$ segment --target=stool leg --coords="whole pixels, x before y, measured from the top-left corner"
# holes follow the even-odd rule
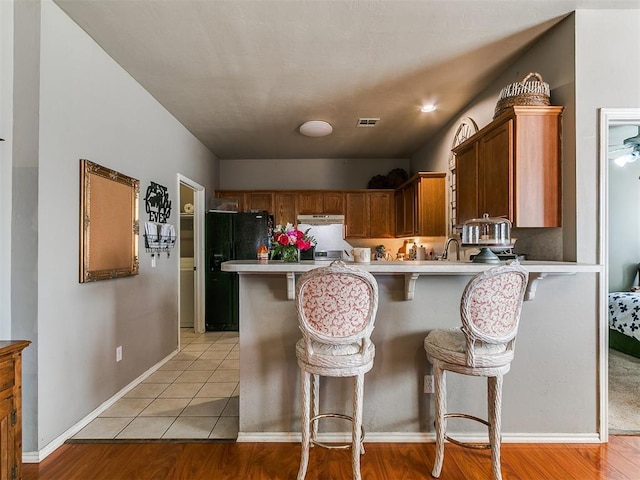
[[[319,413],[319,388],[320,376],[314,373],[312,377],[311,390],[312,395],[311,400],[312,410],[311,417],[317,417]],[[318,428],[318,421],[315,421],[311,426],[311,438],[314,442],[317,438]]]
[[[353,415],[352,434],[352,458],[353,480],[361,480],[360,463],[360,458],[362,450],[361,438],[362,426],[363,402],[363,396],[364,374],[360,373],[354,377]]]
[[[310,432],[310,391],[311,375],[303,368],[301,368],[301,398],[302,402],[301,423],[302,436],[301,447],[301,460],[297,480],[304,480],[306,473],[309,458]]]
[[[501,469],[500,451],[501,441],[501,407],[502,393],[503,375],[488,378],[488,386],[489,428],[489,439],[491,447],[491,461],[494,480],[502,480]]]
[[[439,365],[438,361],[434,361],[433,364],[435,401],[435,419],[436,441],[436,452],[432,475],[434,478],[438,478],[441,472],[444,455],[444,449],[446,422],[444,416],[446,412],[446,380],[445,371]]]

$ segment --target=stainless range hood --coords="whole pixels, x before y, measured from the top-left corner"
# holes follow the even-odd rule
[[[344,215],[312,214],[314,215],[298,215],[297,220],[297,224],[312,225],[327,225],[336,224],[343,225],[345,219]]]

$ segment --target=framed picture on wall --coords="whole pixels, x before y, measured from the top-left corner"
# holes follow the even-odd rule
[[[139,224],[138,212],[139,180],[102,166],[85,159],[80,159],[80,282],[82,283],[135,275],[139,274],[138,244]]]

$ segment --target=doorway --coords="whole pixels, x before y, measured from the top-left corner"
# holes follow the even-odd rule
[[[178,332],[183,328],[193,329],[194,333],[204,333],[204,205],[205,191],[204,187],[182,175],[178,174],[178,184],[180,212],[179,233],[179,252],[180,256],[178,289],[179,311]]]
[[[640,391],[640,336],[633,331],[633,323],[637,331],[640,322],[631,316],[635,304],[640,301],[640,292],[631,292],[632,288],[638,285],[637,271],[640,260],[640,214],[637,206],[640,202],[640,156],[640,109],[602,109],[600,131],[600,172],[603,183],[601,199],[603,248],[601,252],[601,262],[604,266],[604,289],[601,328],[601,378],[606,374],[605,410],[601,414],[602,423],[607,426],[601,434],[640,434],[640,404],[638,400]]]
[[[179,247],[180,261],[180,328],[194,328],[195,287],[194,238],[194,190],[181,183],[180,186],[180,243]]]

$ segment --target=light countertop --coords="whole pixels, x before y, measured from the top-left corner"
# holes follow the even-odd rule
[[[415,273],[421,275],[464,275],[477,273],[497,265],[493,264],[474,263],[467,261],[375,261],[368,263],[345,262],[345,264],[357,267],[375,274],[400,274]],[[329,262],[319,261],[302,261],[298,263],[287,263],[280,261],[237,260],[222,263],[222,271],[250,274],[289,273],[302,273],[329,264]],[[601,272],[603,267],[596,264],[584,264],[572,262],[532,261],[520,261],[521,265],[531,273],[546,273],[569,274],[587,272]]]
[[[370,272],[375,275],[403,275],[405,280],[405,300],[413,300],[416,282],[420,276],[474,275],[498,264],[477,263],[458,261],[375,261],[370,263],[363,263],[345,262],[345,264],[354,266]],[[298,263],[287,263],[279,261],[237,260],[222,263],[221,270],[227,272],[235,272],[241,275],[280,274],[286,277],[287,287],[287,297],[290,301],[295,299],[295,276],[318,267],[329,265],[330,262],[316,261],[302,261]],[[595,264],[583,264],[567,262],[521,261],[521,265],[529,272],[529,279],[525,300],[532,300],[535,296],[538,281],[543,279],[548,275],[573,275],[578,273],[601,272],[603,267]]]

